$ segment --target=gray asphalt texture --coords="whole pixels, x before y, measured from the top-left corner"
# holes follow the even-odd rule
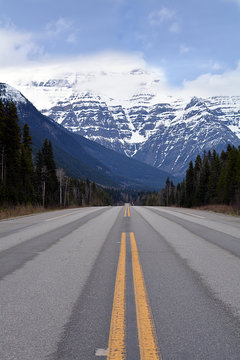
[[[135,235],[156,331],[158,343],[163,360],[223,360],[240,359],[240,219],[226,216],[186,209],[138,207],[130,207],[131,217],[123,217],[125,207],[107,207],[67,210],[14,219],[0,222],[0,360],[41,360],[106,359],[106,357],[95,355],[97,349],[107,349],[116,274],[122,232],[127,232],[126,297],[126,348],[127,360],[140,360],[138,344],[132,275],[131,252],[129,241],[129,232],[133,231]]]

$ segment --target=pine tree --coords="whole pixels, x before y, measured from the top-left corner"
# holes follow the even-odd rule
[[[169,177],[168,177],[166,181],[165,190],[166,204],[164,205],[168,206],[169,204],[170,191],[171,185]]]
[[[238,150],[234,147],[230,147],[232,146],[228,145],[227,152],[227,160],[224,162],[217,187],[218,195],[220,199],[223,203],[229,204],[234,202],[235,200],[236,195],[238,191],[239,184],[238,179],[239,166],[238,159]]]
[[[209,161],[207,156],[205,155],[203,160],[202,163],[202,168],[200,174],[199,186],[198,187],[196,191],[196,201],[197,205],[204,205],[208,203],[208,185],[210,172]]]
[[[45,205],[45,181],[44,164],[44,160],[42,150],[41,148],[37,153],[36,160],[35,186],[37,198],[38,203],[41,203],[44,207]]]
[[[4,131],[4,130],[6,122],[5,117],[6,116],[5,111],[4,105],[0,98],[0,151],[1,161],[0,159],[1,167],[1,181],[0,183],[3,184],[4,180],[4,168],[5,150]]]
[[[176,201],[176,193],[175,195],[176,189],[174,184],[171,180],[170,187],[170,192],[169,201],[169,205],[174,205]]]
[[[16,204],[19,200],[20,184],[19,180],[20,176],[20,160],[21,138],[21,131],[18,122],[17,109],[13,102],[6,102],[5,109],[6,115],[4,119],[3,128],[4,150],[4,167],[3,171],[4,175],[3,180],[3,184],[6,188],[6,196],[5,200],[10,203]]]
[[[21,170],[22,188],[23,194],[22,198],[25,203],[30,202],[34,202],[34,183],[33,185],[34,177],[34,170],[32,158],[32,150],[31,146],[32,142],[32,138],[30,135],[29,130],[29,126],[26,124],[24,124],[23,131],[23,135],[21,151]]]
[[[187,169],[186,176],[186,200],[185,198],[186,204],[184,204],[188,207],[190,207],[193,205],[194,191],[194,172],[193,165],[192,161],[190,161],[188,171]]]
[[[87,177],[85,185],[85,190],[86,200],[86,204],[89,205],[90,203],[90,199],[91,201],[90,196],[91,196],[90,191],[90,183],[91,185],[89,178]]]
[[[45,139],[44,143],[41,149],[37,155],[37,165],[36,169],[38,181],[38,194],[42,193],[42,202],[43,206],[54,205],[58,203],[58,181],[56,173],[56,167],[53,154],[51,142]]]
[[[221,168],[219,156],[216,152],[214,149],[210,164],[210,171],[208,187],[208,198],[210,203],[215,204],[218,202],[217,197],[217,185],[220,174],[220,168]]]
[[[97,190],[95,182],[92,182],[91,185],[90,193],[91,192],[90,196],[91,200],[91,204],[92,206],[96,206],[97,204]]]

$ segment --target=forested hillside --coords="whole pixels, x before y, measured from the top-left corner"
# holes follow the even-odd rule
[[[0,161],[1,170],[0,183],[0,206],[8,206],[24,204],[40,205],[44,207],[50,207],[76,205],[106,205],[110,203],[110,198],[108,194],[86,178],[86,181],[70,178],[66,176],[64,169],[56,169],[51,141],[45,139],[44,143],[38,152],[34,164],[32,152],[32,139],[29,131],[29,127],[25,122],[22,131],[18,123],[17,109],[13,102],[4,102],[0,101],[0,152],[1,156]]]
[[[138,204],[171,206],[174,205],[184,207],[194,207],[208,205],[214,205],[221,204],[230,205],[240,210],[240,147],[236,147],[228,145],[227,149],[219,154],[214,150],[203,154],[203,156],[197,155],[194,163],[191,161],[183,181],[176,186],[168,178],[163,190],[159,192],[139,193],[138,197],[136,201]]]

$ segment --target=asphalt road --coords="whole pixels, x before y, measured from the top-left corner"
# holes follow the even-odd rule
[[[58,211],[23,217],[0,222],[0,360],[71,360],[76,359],[161,360],[223,360],[240,359],[240,218],[194,210],[157,207],[125,207],[84,208]]]

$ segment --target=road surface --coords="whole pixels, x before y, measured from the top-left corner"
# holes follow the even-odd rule
[[[240,218],[194,210],[176,208],[124,206],[120,207],[103,207],[74,209],[51,212],[2,221],[0,225],[0,360],[86,360],[90,359],[147,360],[223,360],[240,359]]]

